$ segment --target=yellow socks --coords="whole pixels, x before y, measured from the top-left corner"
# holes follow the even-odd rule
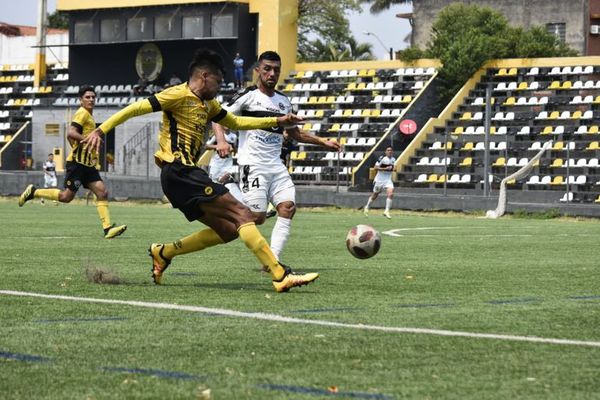
[[[279,281],[285,276],[285,269],[279,264],[267,242],[256,227],[254,223],[248,223],[240,226],[238,229],[239,237],[258,259],[262,264],[268,267],[274,281]]]
[[[211,228],[208,228],[201,231],[196,232],[172,243],[165,244],[163,248],[162,255],[166,258],[171,259],[176,256],[196,251],[202,250],[209,247],[224,243],[220,236]]]
[[[96,206],[102,225],[103,229],[111,228],[111,224],[110,213],[108,209],[108,201],[104,200],[106,201],[96,201]]]
[[[55,188],[48,188],[44,189],[36,189],[34,193],[34,198],[39,198],[51,200],[56,201],[58,201],[60,190]]]

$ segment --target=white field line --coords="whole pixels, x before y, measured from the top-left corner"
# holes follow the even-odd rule
[[[379,331],[391,333],[397,333],[420,334],[442,336],[487,339],[506,341],[551,344],[575,346],[600,347],[600,341],[589,341],[549,338],[530,336],[522,336],[454,331],[422,328],[400,327],[343,323],[331,321],[306,319],[287,317],[274,314],[258,313],[253,313],[224,309],[162,303],[92,298],[56,295],[6,290],[0,290],[0,295],[30,297],[92,303],[123,305],[138,307],[208,313],[232,317],[300,324],[363,330]]]

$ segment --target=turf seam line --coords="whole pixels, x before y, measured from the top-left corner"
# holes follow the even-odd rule
[[[272,314],[246,312],[224,309],[162,303],[144,302],[140,301],[77,297],[73,296],[55,295],[7,290],[0,290],[0,295],[40,298],[106,304],[124,305],[137,307],[209,313],[233,317],[279,322],[342,328],[377,331],[392,333],[422,334],[439,336],[471,338],[549,344],[592,347],[600,347],[600,341],[592,341],[550,338],[531,336],[522,336],[502,334],[467,332],[425,328],[403,327],[392,327],[376,325],[344,323],[331,321],[295,318]]]

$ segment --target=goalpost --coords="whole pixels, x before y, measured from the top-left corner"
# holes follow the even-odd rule
[[[507,182],[513,179],[521,179],[527,176],[533,168],[534,164],[540,159],[544,152],[552,146],[552,141],[547,141],[542,147],[540,151],[524,166],[512,174],[506,177],[501,181],[498,200],[498,204],[495,210],[488,210],[485,217],[495,219],[504,215],[506,208],[507,199],[506,198],[506,186]]]

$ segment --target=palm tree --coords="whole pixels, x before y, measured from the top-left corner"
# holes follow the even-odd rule
[[[371,3],[370,12],[374,14],[377,14],[390,8],[394,5],[407,4],[412,3],[412,0],[362,0],[363,3]]]

